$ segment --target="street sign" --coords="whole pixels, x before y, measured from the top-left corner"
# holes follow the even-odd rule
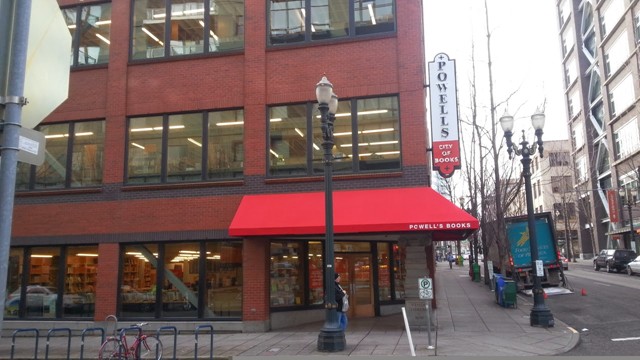
[[[535,260],[536,270],[536,275],[539,277],[543,277],[544,275],[543,265],[543,261],[541,260]]]
[[[20,132],[19,144],[18,161],[24,162],[33,165],[39,166],[44,163],[45,155],[45,137],[43,133],[33,130],[21,127]]]
[[[68,98],[71,43],[71,36],[57,1],[53,0],[39,0],[31,6],[31,11],[24,88],[24,96],[29,103],[22,108],[21,126],[32,129]]]
[[[429,300],[433,299],[432,279],[430,278],[419,278],[419,298]]]

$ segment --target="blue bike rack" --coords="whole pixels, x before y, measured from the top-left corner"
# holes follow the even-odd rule
[[[19,329],[14,331],[12,338],[11,354],[11,358],[9,359],[14,359],[15,341],[16,336],[18,333],[25,332],[35,332],[35,342],[34,355],[33,359],[37,359],[39,332],[39,330],[34,328],[30,328],[26,329]]]
[[[195,351],[194,358],[198,359],[198,338],[200,330],[201,329],[209,329],[210,331],[210,355],[209,359],[213,359],[213,326],[211,325],[200,325],[196,327],[195,336]]]
[[[71,336],[71,329],[69,328],[53,328],[48,331],[46,341],[45,356],[45,360],[48,360],[49,356],[49,352],[50,338],[52,334],[59,332],[63,332],[67,333],[67,355],[66,359],[69,360],[70,358]]]
[[[80,360],[83,360],[85,341],[85,337],[86,333],[91,332],[91,333],[96,332],[100,332],[101,336],[101,340],[100,343],[103,343],[105,340],[105,330],[102,328],[98,327],[94,327],[92,328],[86,328],[82,331],[81,336],[81,337]]]
[[[173,336],[173,355],[172,359],[176,360],[177,342],[177,337],[178,331],[176,327],[174,326],[164,326],[159,328],[156,332],[156,335],[159,339],[162,332],[172,332]]]

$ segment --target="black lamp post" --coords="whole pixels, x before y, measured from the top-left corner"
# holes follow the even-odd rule
[[[333,92],[332,85],[324,75],[316,87],[316,95],[318,103],[318,108],[321,114],[321,127],[323,136],[324,166],[325,200],[325,226],[326,236],[324,257],[325,261],[324,282],[325,288],[324,292],[325,316],[325,323],[319,334],[317,346],[319,351],[328,352],[344,351],[346,341],[344,332],[340,326],[338,319],[337,306],[335,299],[334,259],[333,218],[332,172],[334,138],[333,134],[335,115],[338,103],[338,98]]]
[[[638,195],[636,191],[629,186],[619,189],[619,194],[623,201],[623,205],[627,207],[629,216],[630,236],[630,242],[628,248],[631,248],[631,244],[635,241],[636,245],[636,251],[640,251],[639,243],[635,235],[633,220],[632,206],[636,205],[635,204],[635,199]]]
[[[531,253],[532,267],[535,273],[536,267],[536,263],[539,259],[537,240],[535,229],[535,221],[532,196],[531,173],[531,155],[539,151],[541,158],[543,155],[542,127],[544,127],[545,117],[544,113],[538,110],[531,118],[537,141],[530,146],[526,140],[523,129],[522,141],[520,147],[512,142],[512,133],[514,118],[506,113],[499,119],[506,139],[507,149],[511,160],[513,153],[522,157],[521,162],[523,166],[523,176],[525,180],[525,192],[527,209],[528,225]],[[554,319],[550,310],[546,305],[544,301],[544,294],[539,276],[536,273],[533,278],[533,296],[534,304],[530,314],[530,325],[543,327],[545,328],[554,326]]]

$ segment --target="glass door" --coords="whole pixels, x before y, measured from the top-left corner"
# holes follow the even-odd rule
[[[371,254],[338,254],[336,257],[336,271],[341,274],[341,286],[347,293],[349,297],[350,308],[348,312],[348,317],[373,317],[375,314],[374,310],[373,291],[373,274],[371,264]]]

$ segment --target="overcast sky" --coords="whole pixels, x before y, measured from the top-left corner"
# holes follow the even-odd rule
[[[563,90],[563,80],[559,34],[554,0],[487,0],[489,12],[489,25],[491,36],[492,67],[494,83],[494,99],[496,103],[505,102],[509,94],[517,92],[508,103],[509,113],[516,118],[514,133],[519,136],[522,128],[528,129],[528,140],[534,139],[530,124],[530,115],[546,100],[546,121],[543,140],[567,139],[567,120]],[[484,0],[424,0],[425,43],[426,61],[431,62],[438,53],[445,53],[456,62],[458,97],[461,119],[469,118],[469,87],[471,76],[472,43],[475,43],[476,70],[478,78],[478,90],[485,109],[482,118],[488,118],[488,86],[487,43],[484,4]],[[503,114],[503,108],[497,112],[498,117]]]

